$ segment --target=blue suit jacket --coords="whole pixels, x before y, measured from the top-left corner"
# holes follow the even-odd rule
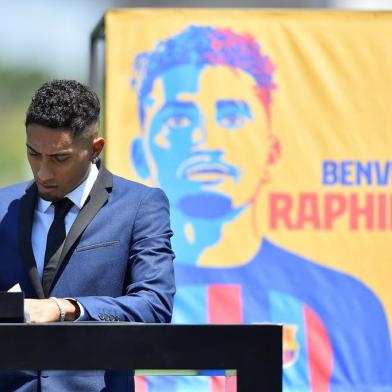
[[[170,322],[175,289],[173,267],[173,255],[170,242],[171,235],[168,201],[163,191],[123,179],[113,175],[101,166],[97,180],[84,206],[79,213],[67,236],[58,264],[49,265],[41,281],[38,275],[31,243],[32,226],[37,195],[37,189],[34,183],[29,186],[25,182],[0,190],[0,290],[7,290],[18,282],[27,298],[72,297],[82,304],[90,320],[103,321],[128,321],[162,323]],[[106,372],[75,372],[55,375],[51,372],[42,372],[38,385],[37,374],[26,372],[24,378],[3,374],[0,378],[0,391],[14,390],[21,386],[24,390],[35,390],[40,383],[42,389],[47,391],[102,390],[133,390],[133,379],[130,375]]]

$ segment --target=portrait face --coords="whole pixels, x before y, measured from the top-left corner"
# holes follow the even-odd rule
[[[162,73],[154,82],[151,93],[145,103],[144,150],[153,180],[167,192],[171,203],[186,209],[188,203],[194,205],[196,200],[210,202],[219,210],[236,209],[246,205],[254,195],[260,180],[264,174],[271,144],[264,107],[258,99],[256,93],[256,83],[251,75],[241,70],[224,66],[208,66],[202,69],[191,66],[179,66]]]
[[[83,137],[73,138],[72,133],[66,130],[48,128],[44,126],[31,124],[27,127],[26,136],[27,155],[40,196],[46,200],[55,201],[61,199],[73,190],[87,177],[91,163],[92,158],[96,153],[94,144],[97,141],[89,141]]]

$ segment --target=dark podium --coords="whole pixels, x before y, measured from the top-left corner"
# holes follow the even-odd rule
[[[120,323],[82,323],[24,324],[0,324],[0,369],[9,370],[23,369],[70,370],[90,369],[121,370],[133,369],[188,370],[235,370],[237,377],[237,392],[277,392],[282,390],[282,327],[278,325],[261,324],[247,325],[179,325]]]

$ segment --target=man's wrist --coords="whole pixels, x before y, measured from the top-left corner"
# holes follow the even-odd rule
[[[79,316],[80,314],[80,310],[78,305],[77,302],[71,299],[61,299],[62,303],[64,304],[65,312],[65,320],[68,321],[72,321],[76,320]]]
[[[65,308],[62,301],[58,299],[55,297],[50,297],[49,299],[55,302],[57,306],[59,312],[59,316],[58,321],[61,322],[65,321]]]
[[[79,317],[80,312],[79,307],[75,301],[68,299],[59,299],[55,297],[50,297],[49,299],[53,300],[56,304],[58,308],[59,312],[59,316],[58,321],[62,322],[63,321],[73,321]]]

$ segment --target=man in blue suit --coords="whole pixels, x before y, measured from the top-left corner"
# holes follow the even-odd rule
[[[127,321],[162,323],[170,322],[174,292],[173,257],[170,241],[171,235],[168,200],[161,190],[147,187],[113,175],[100,163],[99,156],[106,141],[98,136],[100,104],[97,95],[85,86],[75,81],[55,80],[46,83],[36,92],[28,109],[26,119],[26,142],[28,159],[34,176],[34,182],[19,184],[0,190],[0,290],[7,290],[16,284],[20,285],[27,299],[25,304],[32,322],[53,322],[66,320]],[[69,391],[134,390],[132,374],[105,372],[41,372],[2,373],[0,377],[0,391],[22,390]]]

